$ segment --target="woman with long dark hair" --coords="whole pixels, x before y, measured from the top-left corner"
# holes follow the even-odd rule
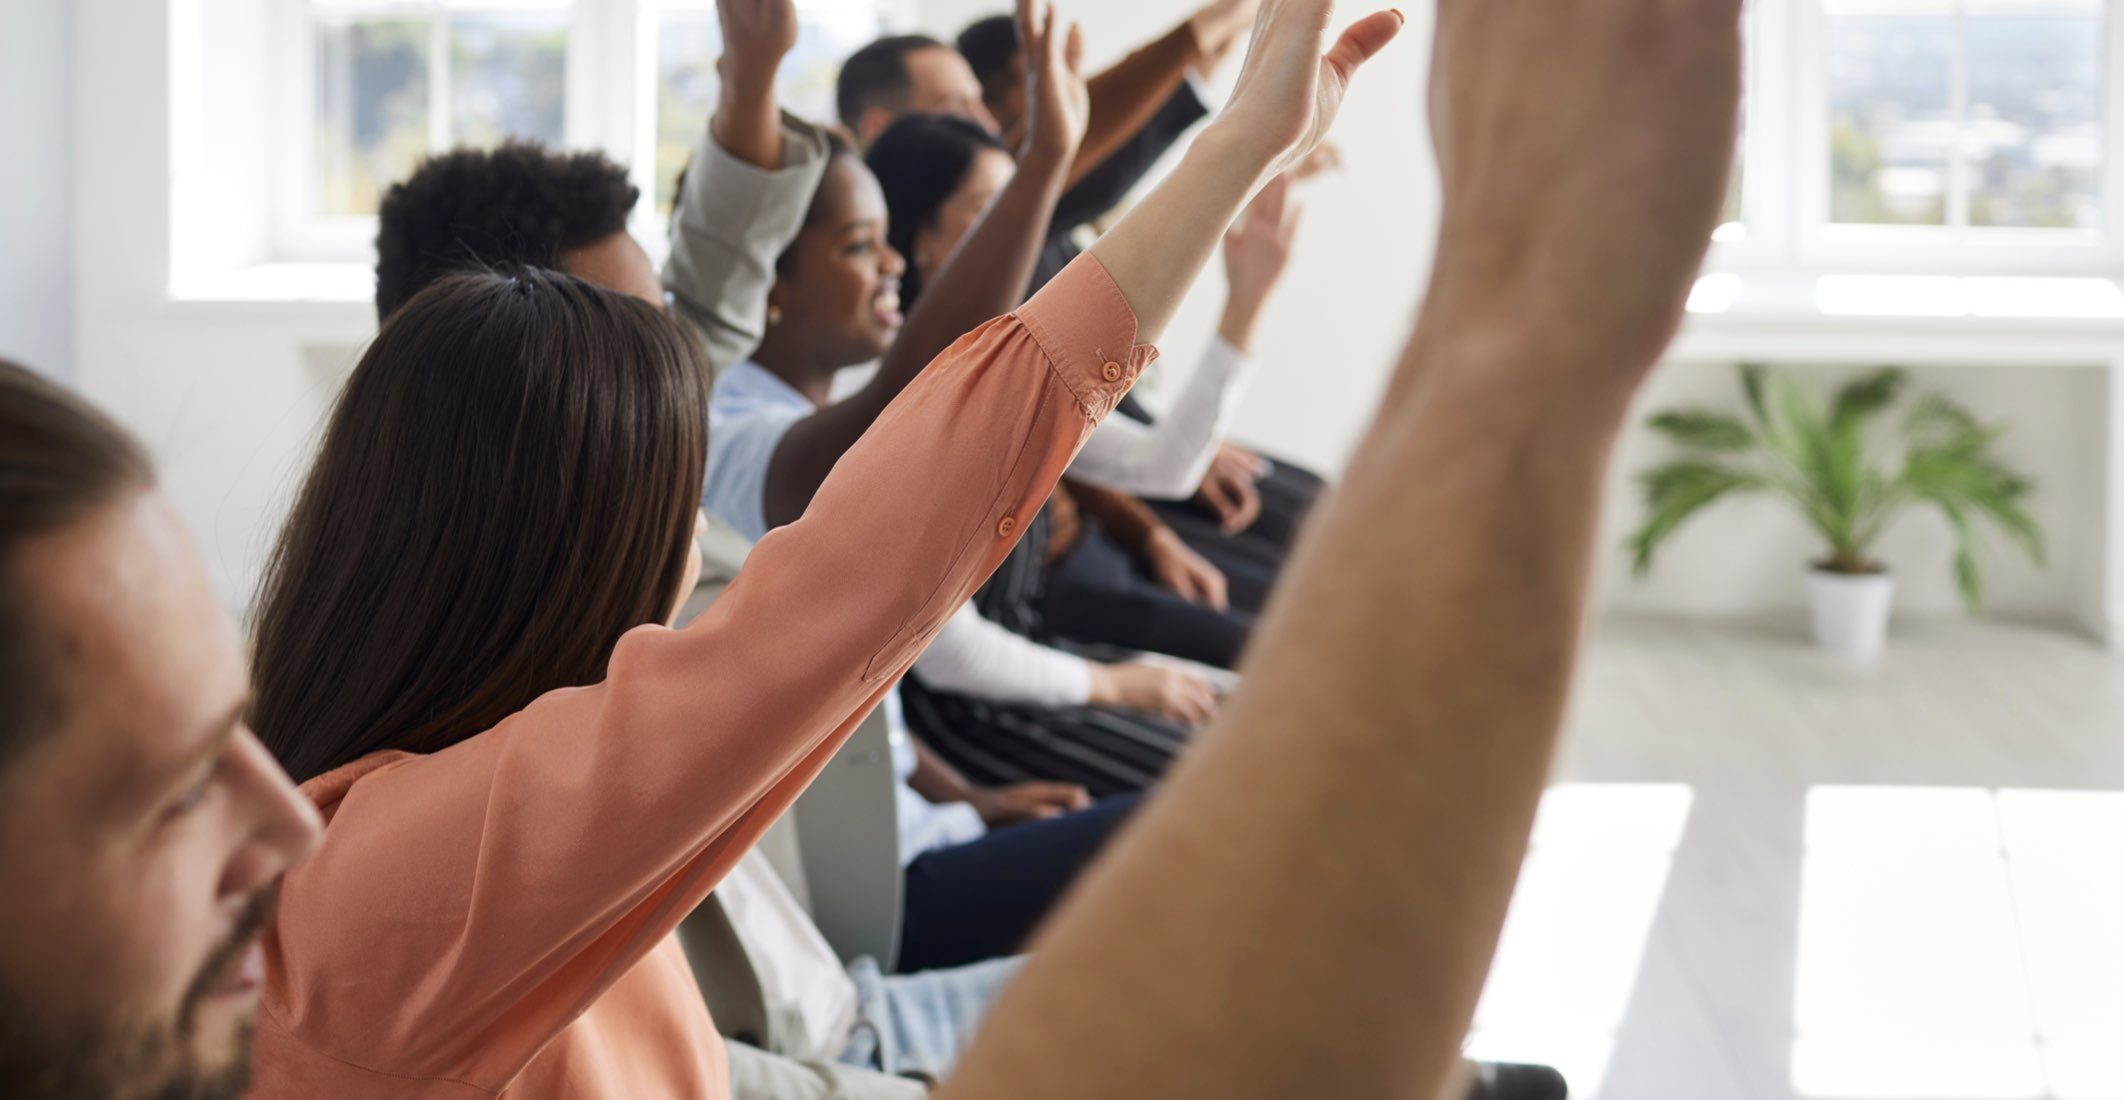
[[[998,561],[1103,406],[1074,397],[1124,389],[1149,350],[1131,351],[1119,382],[1089,350],[1054,361],[1023,325],[1087,325],[1105,347],[1132,344],[1125,312],[1084,313],[1076,301],[1117,300],[1094,265],[1049,298],[967,340],[955,357],[961,368],[926,375],[916,391],[985,409],[990,432],[947,439],[932,411],[886,419],[820,492],[813,517],[764,542],[733,587],[686,632],[662,628],[692,586],[706,440],[706,371],[696,342],[653,306],[563,275],[532,270],[450,276],[396,311],[348,381],[276,550],[258,607],[255,724],[329,822],[320,854],[288,878],[273,933],[259,1068],[265,1095],[447,1094],[454,1081],[534,1095],[721,1095],[720,1046],[671,930],[797,794],[945,617]],[[911,447],[932,475],[914,487],[893,475]]]
[[[1090,431],[1125,395],[1221,231],[1257,187],[1319,139],[1340,100],[1320,74],[1352,67],[1391,34],[1377,15],[1323,63],[1311,11],[1265,14],[1263,32],[1284,46],[1256,50],[1213,140],[1198,144],[1167,186],[1022,308],[968,333],[919,376],[831,470],[801,518],[763,539],[725,593],[682,631],[664,626],[690,585],[707,407],[700,346],[656,307],[560,274],[527,271],[457,275],[427,288],[394,313],[348,379],[284,532],[259,604],[255,727],[296,774],[327,823],[317,854],[288,876],[266,941],[256,1095],[314,1098],[727,1096],[723,1050],[672,932],[825,764],[945,620],[1001,561]]]

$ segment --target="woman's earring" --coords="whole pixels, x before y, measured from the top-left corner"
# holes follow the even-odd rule
[[[780,325],[782,317],[781,311],[778,306],[768,305],[766,313],[766,321],[769,326]]]

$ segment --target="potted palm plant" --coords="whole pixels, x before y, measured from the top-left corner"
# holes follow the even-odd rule
[[[2023,507],[2032,485],[1997,459],[1992,446],[2004,429],[1981,423],[1963,407],[1934,395],[1910,402],[1895,433],[1879,431],[1876,423],[1903,395],[1907,376],[1895,367],[1857,377],[1827,396],[1757,365],[1742,365],[1739,373],[1748,410],[1744,417],[1706,409],[1667,410],[1650,418],[1649,426],[1679,447],[1683,453],[1639,476],[1647,513],[1629,542],[1638,576],[1649,570],[1659,547],[1690,517],[1720,499],[1741,493],[1771,493],[1793,504],[1826,543],[1826,554],[1813,563],[1808,583],[1814,636],[1822,648],[1848,658],[1871,658],[1883,647],[1894,580],[1870,549],[1892,519],[1912,507],[1929,506],[1940,511],[1955,535],[1953,568],[1960,595],[1973,612],[1982,598],[1979,523],[2001,528],[2040,563],[2043,553],[2042,533]]]

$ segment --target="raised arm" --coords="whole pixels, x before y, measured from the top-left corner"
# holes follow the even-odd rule
[[[1208,115],[1209,110],[1191,85],[1183,85],[1169,96],[1143,127],[1126,136],[1119,146],[1067,189],[1057,204],[1053,224],[1055,232],[1072,231],[1109,214],[1135,189],[1147,173],[1188,130]]]
[[[1443,0],[1438,9],[1432,103],[1446,203],[1433,283],[1390,392],[1342,482],[1302,537],[1284,586],[1257,631],[1244,686],[1155,800],[1060,912],[942,1096],[1432,1097],[1454,1064],[1492,954],[1556,737],[1580,625],[1604,464],[1633,390],[1672,334],[1716,217],[1733,140],[1739,81],[1737,0]],[[1276,9],[1304,5],[1325,20],[1328,0],[1268,0]]]
[[[1095,262],[1086,259],[1019,311],[964,337],[915,383],[827,480],[808,516],[761,539],[727,590],[685,630],[641,626],[619,640],[602,684],[551,691],[492,730],[434,754],[371,758],[359,786],[337,803],[330,836],[287,893],[288,926],[348,936],[293,945],[295,962],[366,960],[356,987],[297,970],[269,1009],[285,1019],[322,1011],[358,1015],[365,1033],[393,1036],[386,1073],[452,1077],[493,1091],[676,926],[817,773],[948,616],[987,578],[1046,499],[1086,433],[1115,406],[1149,358],[1122,298]],[[424,927],[450,929],[458,949],[443,957],[393,950],[379,924],[331,919],[346,906],[380,906]],[[440,1045],[470,1034],[482,1039],[463,1048]]]
[[[1213,0],[1168,32],[1148,42],[1088,79],[1091,106],[1090,121],[1069,181],[1074,185],[1105,163],[1157,117],[1189,78],[1206,78],[1252,24],[1259,0]]]
[[[1015,307],[1022,300],[1069,163],[1083,130],[1085,111],[1083,82],[1076,72],[1082,45],[1074,26],[1063,30],[1049,7],[1041,24],[1030,29],[1033,0],[1018,0],[1022,35],[1039,49],[1028,98],[1033,117],[1016,173],[927,286],[870,382],[862,390],[791,425],[776,444],[765,479],[763,515],[769,529],[801,516],[828,472],[919,371],[961,335]]]
[[[810,124],[779,112],[773,99],[777,65],[795,43],[797,24],[792,0],[722,0],[717,9],[726,51],[718,63],[722,84],[715,114],[696,147],[676,198],[663,282],[676,311],[701,334],[713,370],[718,373],[748,356],[762,337],[776,259],[797,233],[827,164],[825,137]]]
[[[386,1073],[447,1078],[497,1092],[575,1015],[645,957],[793,801],[941,625],[1001,561],[1093,427],[1115,407],[1151,356],[1133,310],[1147,308],[1162,325],[1252,185],[1205,189],[1183,175],[1173,185],[1207,194],[1208,215],[1140,222],[1130,247],[1163,250],[1169,259],[1116,280],[1098,256],[1082,256],[1023,308],[959,339],[892,404],[825,482],[805,517],[763,538],[727,590],[683,632],[643,626],[620,640],[602,684],[550,692],[491,732],[432,755],[371,758],[358,789],[315,792],[337,805],[325,843],[286,893],[287,927],[323,930],[300,942],[268,945],[282,979],[265,1007],[280,1020],[346,1014],[389,1040]],[[1246,141],[1220,142],[1190,155],[1203,180],[1261,180],[1323,127],[1306,101],[1286,109],[1300,124],[1261,130],[1279,111],[1254,101]],[[387,907],[407,920],[455,931],[447,957],[415,957],[376,940],[381,928],[331,919],[348,906]],[[349,987],[304,968],[346,958],[368,959],[363,982]],[[1256,80],[1253,95],[1310,99],[1309,82]],[[351,766],[331,780],[354,784]],[[360,884],[360,897],[332,884]]]
[[[1109,419],[1089,439],[1070,471],[1072,479],[1111,490],[1158,499],[1183,499],[1196,493],[1244,394],[1254,331],[1261,311],[1285,271],[1298,221],[1298,204],[1291,198],[1292,173],[1285,173],[1267,184],[1226,234],[1223,253],[1229,293],[1216,335],[1190,378],[1157,422],[1149,425],[1126,417]]]

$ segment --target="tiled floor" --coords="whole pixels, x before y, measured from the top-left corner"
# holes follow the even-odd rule
[[[1549,795],[1470,1053],[1551,1061],[1570,1071],[1579,1096],[1618,1100],[2006,1100],[2124,1100],[2124,658],[2060,630],[1991,623],[1923,622],[1900,626],[1884,662],[1857,672],[1815,655],[1794,625],[1621,620],[1600,624],[1588,647],[1558,787]]]

